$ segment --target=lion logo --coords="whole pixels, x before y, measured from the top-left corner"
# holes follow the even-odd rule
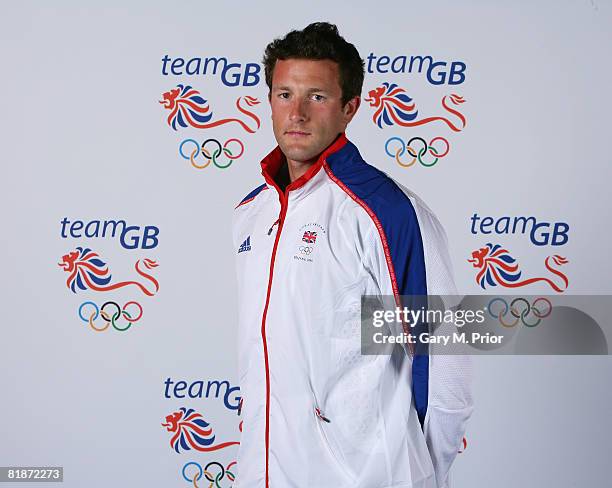
[[[127,281],[111,284],[110,282],[112,277],[105,262],[99,256],[99,255],[88,248],[83,248],[79,246],[76,250],[62,256],[62,262],[57,264],[70,274],[66,283],[69,289],[76,293],[77,289],[84,290],[90,289],[96,291],[108,291],[132,285],[138,287],[145,295],[152,296],[159,290],[159,283],[154,277],[140,269],[141,259],[135,263],[135,269],[138,274],[143,277],[150,283],[150,287],[147,287],[141,283],[134,281]],[[158,265],[155,260],[145,259],[143,261],[145,268],[150,269],[157,267]]]
[[[451,130],[458,132],[464,129],[466,125],[466,119],[457,109],[450,107],[448,100],[455,106],[465,103],[464,98],[456,94],[447,95],[443,97],[441,103],[444,109],[456,119],[455,123],[448,118],[439,116],[418,119],[418,112],[415,108],[415,104],[404,89],[395,84],[384,82],[381,86],[369,91],[365,101],[369,102],[370,106],[376,109],[371,120],[382,130],[383,124],[389,126],[398,125],[404,127],[414,127],[436,121],[440,121],[446,124]]]
[[[253,121],[248,124],[243,120],[236,118],[229,118],[212,121],[213,115],[207,100],[203,98],[199,92],[188,85],[178,84],[176,87],[164,93],[159,103],[171,112],[167,118],[168,125],[176,131],[179,126],[185,128],[189,126],[200,129],[207,129],[230,123],[238,123],[247,133],[255,133],[260,127],[260,119],[252,112],[246,109],[241,104],[242,100],[249,108],[260,103],[258,99],[250,96],[240,97],[236,100],[235,105],[239,111]]]
[[[538,282],[545,282],[554,290],[560,293],[567,289],[569,282],[567,276],[557,269],[552,267],[551,261],[557,266],[566,265],[569,261],[565,258],[559,255],[548,256],[545,260],[545,268],[560,279],[560,283],[556,283],[550,279],[545,277],[532,278],[520,281],[522,273],[519,269],[516,259],[511,256],[507,250],[503,248],[498,244],[487,243],[486,246],[472,252],[472,259],[466,260],[479,270],[476,276],[476,282],[484,289],[488,286],[494,287],[498,285],[505,287],[512,288],[524,286]]]
[[[187,409],[183,406],[177,411],[165,417],[166,422],[161,424],[169,432],[174,433],[170,441],[170,445],[178,454],[182,450],[187,451],[193,449],[204,452],[216,451],[230,446],[240,444],[237,441],[214,444],[215,440],[215,436],[212,429],[208,423],[203,419],[201,414],[192,409]]]

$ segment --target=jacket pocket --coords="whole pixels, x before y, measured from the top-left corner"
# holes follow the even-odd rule
[[[333,462],[339,470],[351,483],[355,483],[356,477],[346,465],[343,457],[340,453],[335,442],[331,424],[332,421],[325,416],[316,405],[316,402],[313,410],[314,418],[322,443],[329,454]]]

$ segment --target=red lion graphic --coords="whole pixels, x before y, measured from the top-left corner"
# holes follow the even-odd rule
[[[253,133],[260,128],[260,119],[252,112],[241,106],[241,100],[250,107],[260,104],[258,99],[250,96],[240,97],[236,100],[235,107],[242,113],[254,121],[255,127],[250,126],[244,121],[237,118],[229,118],[211,121],[213,115],[207,101],[201,96],[199,92],[188,85],[179,84],[176,88],[170,90],[164,93],[159,101],[166,109],[170,110],[167,120],[168,124],[176,131],[178,126],[187,128],[189,126],[200,129],[206,129],[215,127],[232,122],[239,124],[246,132]]]
[[[443,97],[441,102],[444,109],[449,113],[458,118],[460,123],[456,124],[446,117],[429,117],[421,119],[417,119],[418,113],[413,102],[404,89],[399,87],[395,84],[390,84],[386,82],[380,86],[368,92],[368,97],[364,100],[370,103],[370,106],[376,108],[372,121],[382,129],[384,124],[390,126],[397,125],[405,127],[414,127],[436,121],[444,122],[452,131],[458,132],[465,128],[466,124],[466,120],[462,113],[448,105],[448,99],[454,105],[459,105],[465,102],[464,98],[456,94],[447,95]]]
[[[159,283],[154,277],[140,269],[140,259],[135,264],[135,268],[136,272],[147,280],[153,285],[151,290],[141,283],[134,281],[127,281],[111,284],[110,283],[112,277],[105,262],[94,252],[87,248],[77,247],[76,250],[62,256],[62,262],[57,264],[70,274],[66,283],[68,287],[76,294],[77,288],[83,290],[90,289],[96,291],[109,291],[131,285],[138,287],[145,295],[152,296],[159,290]],[[149,259],[143,259],[144,266],[149,270],[158,266],[157,262]]]
[[[165,418],[166,422],[161,425],[174,434],[170,441],[171,447],[179,454],[181,449],[185,450],[189,450],[193,449],[204,452],[216,451],[230,446],[240,444],[236,441],[214,444],[215,438],[212,428],[209,423],[205,421],[201,414],[194,411],[194,409],[181,407],[179,411],[174,412]]]
[[[486,246],[472,252],[472,259],[467,259],[472,265],[479,270],[475,281],[485,290],[487,285],[494,286],[500,285],[506,287],[513,288],[527,285],[538,282],[545,282],[554,290],[560,293],[567,289],[569,282],[567,276],[560,271],[552,267],[551,260],[556,266],[561,266],[568,263],[567,259],[559,255],[548,256],[545,260],[545,267],[553,274],[561,279],[562,284],[560,285],[545,277],[532,278],[520,281],[521,273],[515,259],[511,256],[507,250],[503,248],[498,244],[487,243]]]

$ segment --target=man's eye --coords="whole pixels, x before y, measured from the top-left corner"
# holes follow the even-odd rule
[[[313,100],[316,101],[322,101],[326,98],[322,95],[317,94],[313,94],[312,97]]]
[[[289,93],[286,92],[282,92],[278,94],[279,98],[285,99],[289,98]]]

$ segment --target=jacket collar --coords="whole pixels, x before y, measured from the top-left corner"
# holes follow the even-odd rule
[[[326,158],[332,154],[342,149],[348,142],[345,133],[341,133],[331,145],[320,154],[316,162],[300,177],[288,185],[284,193],[287,194],[291,191],[302,187],[311,180],[321,169]],[[281,196],[282,192],[276,183],[274,179],[283,163],[285,162],[285,158],[279,146],[278,146],[268,154],[261,162],[262,174],[268,186],[276,189]]]

